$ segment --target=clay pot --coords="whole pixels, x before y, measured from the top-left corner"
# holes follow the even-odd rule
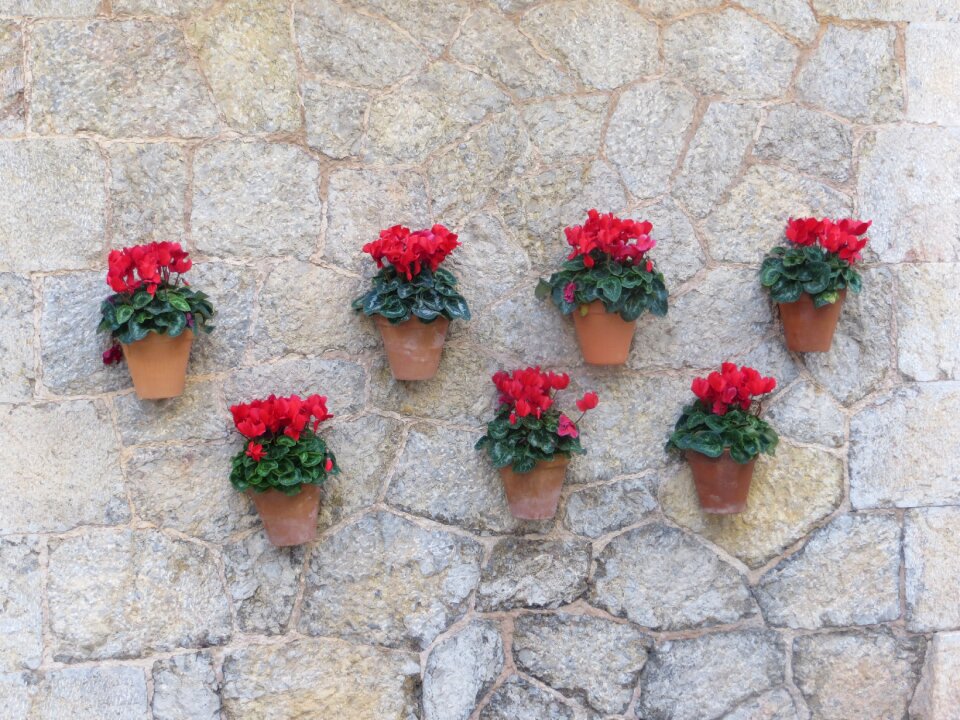
[[[389,320],[377,314],[374,319],[382,337],[384,346],[393,377],[397,380],[426,380],[434,377],[438,369],[449,321],[446,317],[439,317],[432,322],[426,323],[415,317],[397,324],[391,324]]]
[[[637,321],[626,322],[616,313],[607,312],[600,300],[589,303],[587,314],[583,316],[580,306],[573,311],[574,325],[584,360],[589,364],[598,365],[621,365],[626,362]]]
[[[271,543],[279,547],[300,545],[315,540],[317,533],[317,521],[321,489],[319,485],[301,485],[301,491],[295,495],[289,496],[275,489],[259,492],[252,490],[247,491],[261,518],[264,528]]]
[[[791,303],[782,303],[778,304],[788,348],[796,352],[825,352],[830,350],[832,341],[846,294],[845,288],[836,302],[819,308],[815,307],[811,296],[804,292],[798,301]]]
[[[500,469],[502,479],[510,511],[514,518],[529,520],[545,520],[553,517],[556,512],[569,458],[561,456],[549,461],[539,461],[532,471],[525,473],[515,473],[510,465]]]
[[[684,455],[691,469],[702,510],[710,514],[736,514],[745,510],[756,459],[756,456],[744,465],[733,460],[728,450],[715,459],[695,451],[687,450]]]
[[[143,339],[130,344],[122,344],[122,349],[138,398],[151,400],[178,397],[184,392],[187,366],[193,337],[192,330],[185,330],[175,338],[165,334],[151,332]]]

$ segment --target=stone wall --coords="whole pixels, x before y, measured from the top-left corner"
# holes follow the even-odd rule
[[[960,533],[960,318],[960,4],[953,0],[82,0],[0,0],[0,718],[13,718],[574,720],[844,720],[960,718]],[[174,402],[138,402],[123,368],[103,368],[97,324],[107,249],[150,239],[181,240],[198,261],[192,275],[220,308],[216,333],[196,344],[186,395]],[[584,368],[568,320],[533,296],[534,281],[565,255],[561,230],[594,206],[652,220],[672,296],[668,318],[642,318],[626,369]],[[240,447],[225,407],[268,392],[325,392],[337,417],[327,434],[346,472],[324,491],[321,538],[312,546],[281,552],[270,547],[251,508],[227,483],[229,457]],[[348,310],[371,268],[359,248],[387,224],[448,223],[464,241],[453,262],[476,318],[454,325],[438,379],[414,385],[391,381],[372,323]],[[602,401],[585,426],[588,455],[573,462],[557,520],[522,524],[509,517],[495,471],[471,447],[493,406],[492,371],[531,362],[571,372],[578,390],[596,389]],[[686,469],[661,449],[694,375],[727,359],[748,362],[781,381],[768,415],[783,437],[776,459],[760,461],[748,513],[725,519],[700,514]],[[848,301],[831,353],[802,357],[785,352],[779,324],[757,281],[757,265],[791,214],[873,218],[863,294]]]

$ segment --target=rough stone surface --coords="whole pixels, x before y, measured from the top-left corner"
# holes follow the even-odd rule
[[[867,135],[861,144],[858,183],[858,192],[861,198],[861,214],[874,222],[870,235],[873,241],[873,250],[882,262],[923,261],[960,261],[960,249],[954,240],[960,232],[960,223],[957,213],[960,208],[960,128],[904,127],[886,128]]]
[[[132,501],[139,517],[161,528],[169,528],[193,537],[214,542],[226,540],[231,535],[254,526],[257,520],[246,499],[227,482],[231,458],[243,448],[238,442],[216,442],[197,445],[153,446],[135,448],[125,459],[124,466]],[[191,502],[183,501],[188,496]]]
[[[102,404],[89,401],[77,401],[57,404],[11,406],[0,404],[0,464],[4,469],[6,498],[0,511],[0,534],[66,531],[78,526],[122,523],[129,519],[129,509],[124,494],[122,477],[118,460],[119,448],[113,432],[109,413]]]
[[[271,546],[263,530],[224,547],[223,558],[227,588],[232,599],[240,629],[245,632],[268,635],[280,634],[287,628],[297,593],[303,562],[304,551],[302,547],[278,548]]]
[[[171,23],[136,20],[113,22],[85,21],[54,21],[38,24],[33,30],[29,59],[35,79],[31,94],[31,122],[33,130],[46,134],[62,134],[83,130],[111,137],[150,136],[200,137],[215,134],[221,128],[217,110],[179,28]]]
[[[630,701],[640,672],[646,661],[649,642],[643,634],[632,626],[594,617],[561,614],[552,616],[526,615],[516,619],[513,650],[516,665],[525,672],[571,697],[581,697],[592,707],[601,713],[623,713]]]
[[[872,19],[884,21],[901,21],[960,20],[960,10],[948,2],[941,0],[813,0],[813,8],[819,14],[843,19],[860,20]]]
[[[927,652],[921,678],[910,706],[911,716],[923,720],[950,720],[960,707],[960,687],[955,680],[960,674],[960,633],[941,633],[933,636],[932,642],[927,645]]]
[[[477,607],[483,611],[506,610],[517,608],[554,608],[570,603],[582,595],[586,589],[591,553],[590,546],[586,542],[575,540],[526,540],[518,538],[509,538],[497,542],[483,571],[477,591]]]
[[[5,190],[0,196],[0,270],[17,272],[48,271],[83,268],[99,258],[103,242],[106,195],[104,187],[105,163],[95,144],[87,140],[59,139],[0,143],[0,186]]]
[[[355,7],[372,11],[387,18],[421,42],[425,50],[432,55],[438,54],[441,48],[452,36],[469,9],[470,5],[469,0],[423,0],[413,3],[402,0],[350,0],[349,4]]]
[[[206,11],[214,4],[216,0],[112,0],[111,4],[114,12],[120,13],[156,15],[175,18],[185,18]]]
[[[906,79],[910,102],[908,115],[910,119],[919,122],[932,122],[948,125],[960,125],[960,93],[957,89],[960,79],[957,68],[960,63],[960,46],[957,41],[960,33],[954,23],[920,24],[915,23],[908,26],[905,34],[907,63]]]
[[[960,282],[956,274],[956,264],[905,265],[898,272],[899,293],[897,311],[898,341],[898,363],[901,373],[914,380],[925,381],[947,379],[960,380],[960,320],[949,309],[960,303]]]
[[[152,711],[154,720],[180,720],[184,718],[199,720],[221,720],[220,684],[216,677],[213,657],[205,653],[178,655],[154,663],[152,669],[153,688]]]
[[[364,114],[370,98],[368,93],[361,90],[334,85],[314,79],[305,79],[301,87],[305,112],[307,143],[331,158],[341,159],[356,154],[363,131]]]
[[[778,395],[776,402],[768,408],[767,417],[780,434],[801,442],[817,444],[837,448],[845,443],[845,419],[840,406],[827,392],[804,380]]]
[[[600,95],[588,95],[546,100],[525,105],[522,109],[523,119],[537,148],[544,160],[561,162],[573,155],[595,155],[599,149],[603,123],[607,108],[607,97]]]
[[[751,567],[760,567],[807,534],[839,505],[843,495],[843,468],[840,459],[821,450],[799,447],[780,441],[774,458],[762,455],[757,463],[751,485],[747,508],[743,513],[727,516],[709,515],[702,512],[689,468],[686,464],[665,480],[660,489],[660,501],[667,516],[716,544]]]
[[[193,440],[217,440],[226,438],[232,430],[232,422],[222,404],[219,383],[214,382],[188,383],[183,395],[178,398],[157,401],[139,400],[133,392],[115,398],[114,405],[121,442],[127,447],[140,443]]]
[[[739,11],[730,9],[715,15],[695,15],[672,24],[663,33],[664,53],[668,71],[688,82],[704,95],[720,94],[737,99],[762,99],[778,96],[785,90],[797,61],[798,49],[763,23]]]
[[[504,228],[496,216],[489,214],[479,214],[467,220],[463,226],[456,228],[461,246],[445,261],[458,280],[458,288],[467,300],[474,317],[482,318],[482,309],[503,297],[507,291],[518,285],[530,270],[530,261],[523,249]],[[450,332],[457,331],[455,325]]]
[[[617,536],[599,553],[591,585],[590,603],[644,627],[661,630],[674,630],[731,623],[755,614],[756,608],[745,582],[736,570],[711,553],[709,549],[678,530],[664,525],[649,525]]]
[[[774,23],[791,35],[806,43],[810,42],[815,38],[818,27],[818,22],[807,0],[740,0],[739,5],[744,8],[755,12]]]
[[[960,609],[951,599],[960,579],[960,551],[955,529],[960,513],[956,507],[935,507],[909,510],[905,515],[904,558],[906,570],[907,627],[916,632],[926,632],[938,630],[951,630],[960,627]]]
[[[111,530],[52,542],[49,554],[49,612],[54,658],[59,661],[135,657],[148,652],[223,644],[231,635],[230,614],[225,594],[212,553],[204,547],[188,541],[173,539],[157,531]]]
[[[723,716],[725,720],[799,720],[803,717],[788,691],[784,689],[778,689],[763,694],[756,698],[746,701],[731,712]]]
[[[426,530],[396,515],[381,512],[367,515],[324,539],[314,548],[307,575],[300,624],[301,632],[314,635],[335,635],[350,639],[363,639],[391,647],[424,648],[450,624],[464,614],[468,598],[478,583],[481,548],[475,541],[439,530]]]
[[[317,162],[301,149],[291,145],[256,142],[222,142],[200,148],[194,161],[194,186],[192,219],[196,248],[205,253],[221,257],[291,255],[305,260],[315,251],[320,233],[321,213],[318,185],[319,170]]]
[[[278,0],[230,0],[212,13],[196,19],[187,26],[186,36],[196,50],[200,66],[218,104],[231,127],[244,132],[275,132],[294,131],[301,126],[297,87],[295,54],[290,31],[289,3]]]
[[[800,552],[784,560],[762,577],[755,594],[766,618],[771,624],[796,628],[811,628],[875,624],[896,619],[899,615],[900,527],[894,516],[853,514],[841,516],[814,533]]]
[[[419,665],[415,655],[350,644],[338,639],[300,639],[287,645],[251,646],[233,650],[225,657],[223,671],[223,706],[227,718],[254,717],[272,720],[300,717],[335,717],[345,711],[357,720],[405,720],[416,716]]]
[[[298,0],[294,5],[294,30],[301,56],[307,70],[327,79],[367,87],[385,87],[422,68],[427,58],[420,52],[411,52],[409,38],[387,22],[339,5],[332,0]]]
[[[739,182],[731,188],[727,197],[703,222],[710,252],[716,259],[725,261],[758,264],[772,247],[785,242],[784,233],[787,217],[847,217],[850,213],[851,203],[848,197],[827,185],[777,167],[757,165],[747,170]]]
[[[240,365],[250,338],[251,322],[250,308],[255,304],[260,274],[256,270],[224,263],[195,263],[190,272],[190,284],[209,295],[216,311],[212,323],[214,330],[198,337],[191,351],[190,373],[199,375],[236,369]]]
[[[11,22],[0,22],[0,137],[21,134],[25,128],[24,76],[22,60],[22,32],[20,26]]]
[[[36,601],[42,594],[39,544],[36,539],[22,538],[0,539],[0,595],[4,600],[0,616],[0,672],[13,672],[37,668],[42,660],[43,642],[43,622],[41,605]]]
[[[645,207],[642,211],[631,213],[637,219],[645,219],[653,223],[654,227],[652,235],[658,244],[650,254],[658,269],[664,273],[666,284],[669,290],[674,291],[683,283],[690,279],[703,268],[706,262],[704,253],[690,219],[673,199],[667,198],[655,205]]]
[[[512,676],[491,695],[488,703],[480,713],[479,720],[575,720],[576,716],[572,708],[564,704],[556,697],[518,676]]]
[[[69,668],[50,671],[41,678],[22,683],[13,699],[13,706],[6,702],[4,708],[13,712],[9,717],[43,720],[57,718],[88,718],[92,720],[112,720],[119,718],[134,720],[147,720],[149,716],[146,680],[142,668],[124,666]],[[0,693],[7,694],[0,688]]]
[[[470,323],[469,332],[479,346],[491,349],[499,355],[507,355],[518,358],[517,362],[551,367],[579,363],[578,359],[570,355],[577,342],[571,317],[562,315],[551,301],[538,299],[532,291],[517,295],[512,295],[499,303],[483,316]],[[529,330],[531,324],[541,329],[544,341],[531,348]]]
[[[799,98],[831,112],[860,122],[873,123],[899,120],[902,114],[904,103],[900,72],[895,53],[895,29],[889,26],[873,28],[851,28],[831,25],[827,30],[814,54],[803,67],[797,79],[797,91]]]
[[[638,706],[642,717],[652,720],[697,720],[704,717],[721,717],[752,696],[774,688],[783,681],[783,649],[776,635],[770,631],[747,630],[735,632],[712,634],[693,639],[667,641],[657,647],[648,659],[641,681],[641,694]],[[732,677],[738,679],[734,684],[728,680]]]
[[[645,0],[644,7],[655,16],[662,19],[668,19],[688,12],[716,7],[721,4],[720,0]]]
[[[714,208],[740,170],[746,152],[752,142],[760,116],[760,109],[752,105],[718,102],[713,102],[707,109],[692,139],[674,188],[674,194],[696,217],[704,217]]]
[[[423,720],[467,720],[502,670],[504,663],[504,652],[502,638],[496,625],[487,621],[476,621],[437,645],[428,658],[424,675],[423,690]]]
[[[637,13],[612,0],[565,0],[536,8],[523,16],[520,27],[540,44],[565,62],[585,85],[606,90],[615,88],[639,77],[656,74],[659,64],[656,26]],[[584,42],[584,38],[603,38],[602,42]]]
[[[654,484],[649,478],[637,478],[572,491],[566,502],[563,523],[571,532],[588,537],[596,538],[642,521],[652,515],[658,509]]]
[[[685,134],[691,124],[696,97],[680,86],[662,81],[655,81],[631,88],[623,93],[610,119],[606,137],[605,154],[619,170],[629,190],[637,196],[647,198],[656,196],[666,190],[672,172],[678,160]]]
[[[958,484],[958,470],[954,459],[960,451],[960,437],[955,423],[950,421],[960,406],[960,384],[954,383],[911,386],[886,395],[863,409],[851,419],[850,480],[851,501],[855,507],[906,507],[960,503],[960,488]],[[910,428],[912,432],[904,433],[902,428]]]
[[[1,273],[0,278],[0,358],[0,402],[13,402],[29,398],[32,393],[35,379],[34,362],[34,335],[31,321],[34,306],[33,291],[30,281],[23,276]]]
[[[886,630],[861,634],[845,633],[813,635],[795,638],[793,646],[794,679],[804,698],[814,720],[844,720],[851,717],[905,717],[908,703],[916,685],[924,646],[924,639],[898,637]]]
[[[187,162],[186,153],[182,146],[171,143],[153,143],[147,144],[119,143],[109,147],[111,220],[109,231],[114,245],[119,246],[155,240],[182,240],[184,233],[184,218],[187,181]]]
[[[826,115],[795,105],[785,105],[774,108],[769,112],[753,153],[768,161],[780,163],[805,174],[819,176],[841,183],[845,182],[851,177],[852,131],[848,126]]]

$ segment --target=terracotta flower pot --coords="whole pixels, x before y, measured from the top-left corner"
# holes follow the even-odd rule
[[[151,332],[143,339],[122,347],[124,356],[129,368],[136,394],[141,399],[163,399],[181,396],[185,386],[186,372],[193,336],[192,330],[186,330],[174,338],[166,334]]]
[[[248,490],[247,492],[257,509],[270,542],[275,546],[282,547],[299,545],[315,540],[317,533],[317,521],[321,488],[312,484],[302,486],[301,491],[295,495],[289,496],[275,489],[259,492]]]
[[[579,307],[573,311],[574,326],[584,359],[587,363],[595,365],[620,365],[626,362],[637,321],[625,322],[618,313],[611,313],[606,311],[601,301],[594,301],[587,306],[587,314],[583,315]]]
[[[704,512],[712,514],[734,514],[745,511],[756,458],[743,465],[733,460],[728,450],[715,459],[695,451],[687,450],[685,456],[692,472],[701,507]]]
[[[798,301],[791,303],[782,303],[778,304],[788,348],[796,352],[825,352],[830,350],[846,293],[844,288],[836,302],[819,308],[815,307],[811,296],[804,292]]]
[[[511,514],[516,518],[527,520],[542,520],[552,518],[556,512],[569,458],[562,456],[549,461],[539,461],[532,471],[525,473],[515,473],[510,465],[500,469],[501,476]]]
[[[449,322],[448,318],[440,317],[430,323],[426,323],[415,317],[397,324],[391,324],[389,320],[377,314],[374,319],[383,339],[384,346],[393,377],[397,380],[426,380],[434,377],[438,369]]]

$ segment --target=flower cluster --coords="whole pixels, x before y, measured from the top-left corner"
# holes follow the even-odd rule
[[[537,366],[511,372],[500,371],[495,374],[492,379],[499,392],[499,402],[510,409],[509,422],[513,427],[523,418],[531,416],[538,420],[554,405],[554,392],[569,387],[569,376],[565,373],[544,372]],[[579,433],[576,422],[560,412],[557,433],[560,436],[578,437]],[[596,407],[599,401],[596,392],[587,392],[576,404],[582,415]]]
[[[691,389],[697,397],[713,414],[723,416],[732,408],[739,407],[744,410],[749,410],[755,397],[771,392],[777,386],[773,377],[764,377],[755,369],[745,366],[739,368],[733,363],[726,362],[722,364],[720,372],[711,372],[706,378],[698,377],[693,380]]]
[[[824,218],[825,219],[810,218],[789,219],[786,229],[786,238],[798,246],[811,246],[817,244],[829,253],[835,254],[850,265],[861,259],[861,252],[868,242],[868,238],[862,237],[871,225],[871,221],[864,222],[851,219],[841,219],[836,221]]]
[[[379,268],[383,268],[385,260],[409,281],[421,272],[423,267],[429,267],[431,271],[435,271],[439,265],[459,244],[457,236],[442,225],[436,224],[429,229],[424,229],[412,232],[409,228],[397,225],[382,231],[377,240],[363,246],[363,251],[371,255]]]
[[[651,222],[617,218],[613,213],[601,214],[595,209],[590,209],[587,220],[583,225],[567,227],[564,231],[567,241],[573,249],[568,259],[573,259],[582,255],[584,266],[589,268],[595,265],[594,250],[622,264],[638,265],[645,260],[644,254],[657,244],[650,236],[653,227]],[[646,272],[653,272],[653,262],[646,258]]]
[[[255,400],[249,403],[230,406],[236,428],[241,434],[251,440],[267,435],[271,438],[281,434],[288,436],[295,441],[299,440],[302,432],[313,417],[312,428],[315,432],[320,423],[334,416],[327,411],[326,397],[315,394],[303,399],[296,395],[285,397],[270,396],[264,400]]]
[[[154,242],[112,251],[109,255],[109,268],[106,282],[116,293],[132,293],[143,286],[150,295],[154,295],[158,287],[169,282],[171,272],[179,274],[187,272],[192,267],[192,262],[179,243],[171,242]]]

